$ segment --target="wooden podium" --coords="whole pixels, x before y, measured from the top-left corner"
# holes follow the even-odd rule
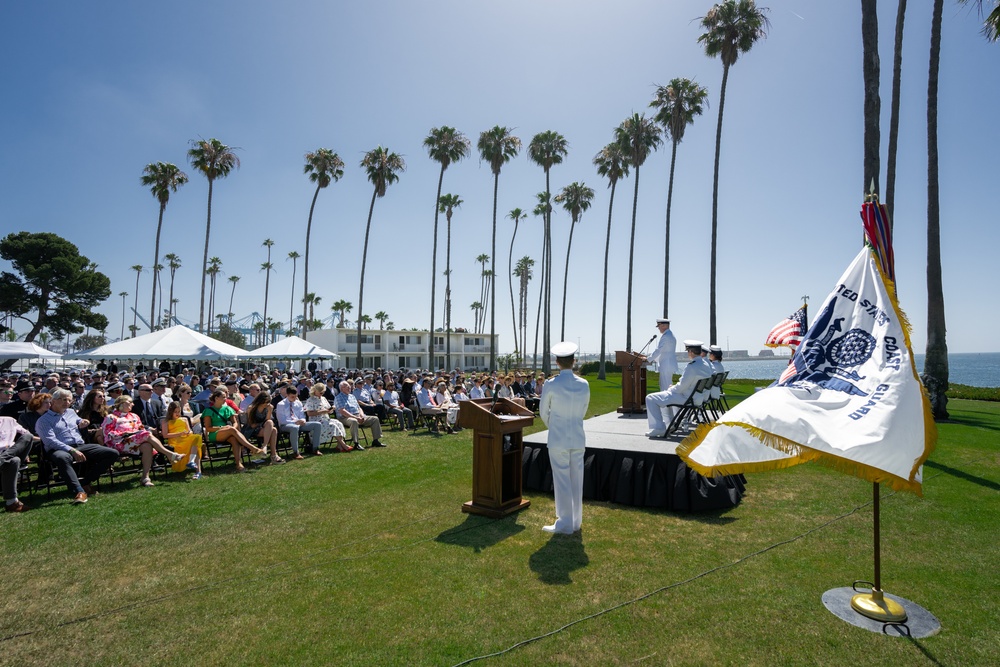
[[[460,402],[459,424],[464,428],[473,428],[473,499],[462,506],[463,512],[483,515],[494,518],[499,518],[528,507],[531,501],[522,498],[522,478],[523,444],[522,429],[533,424],[534,414],[529,410],[501,397],[494,405],[492,399],[474,399]]]
[[[616,364],[622,368],[622,405],[617,409],[617,413],[630,414],[645,414],[646,381],[645,356],[627,351],[616,351]]]

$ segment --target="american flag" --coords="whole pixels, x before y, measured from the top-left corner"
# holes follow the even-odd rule
[[[807,306],[804,305],[787,318],[778,323],[770,332],[765,341],[766,347],[772,347],[787,346],[794,350],[799,344],[805,332]]]

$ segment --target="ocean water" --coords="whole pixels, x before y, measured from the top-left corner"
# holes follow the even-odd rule
[[[949,353],[949,382],[979,387],[1000,387],[1000,353]],[[776,379],[788,364],[788,358],[747,361],[723,360],[725,368],[730,371],[729,377],[751,379]],[[915,359],[918,372],[923,370],[924,354],[916,354]]]

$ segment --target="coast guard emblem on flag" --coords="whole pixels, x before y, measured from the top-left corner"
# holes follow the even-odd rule
[[[888,481],[894,488],[921,493],[921,465],[934,447],[936,429],[915,368],[909,342],[909,327],[870,249],[862,249],[823,304],[820,314],[802,339],[788,367],[776,383],[744,400],[713,424],[702,425],[678,447],[677,454],[702,476],[725,475],[785,467],[816,459],[874,482]]]

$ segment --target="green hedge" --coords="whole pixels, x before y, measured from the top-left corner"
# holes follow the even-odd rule
[[[957,384],[949,384],[949,388],[946,393],[948,398],[974,400],[1000,402],[1000,388],[986,388]]]
[[[579,374],[583,376],[591,374],[598,374],[600,366],[600,361],[594,361],[583,364],[579,369]],[[605,361],[605,373],[621,373],[622,371],[621,367],[614,364],[609,361]]]

